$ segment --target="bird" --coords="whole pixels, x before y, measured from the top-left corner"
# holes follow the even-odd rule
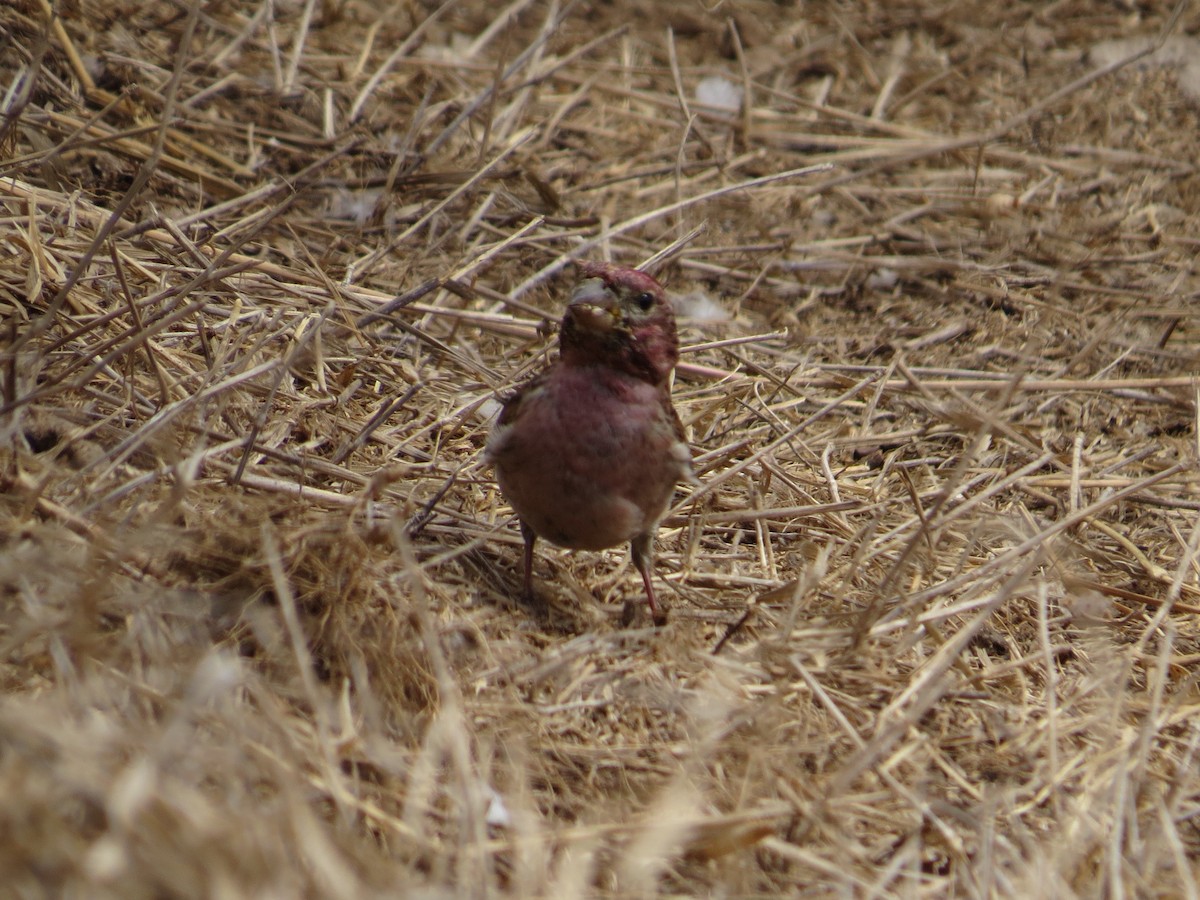
[[[632,561],[641,575],[652,620],[659,626],[668,618],[655,593],[652,579],[654,535],[680,481],[696,482],[685,432],[671,399],[671,375],[680,353],[672,305],[659,281],[643,271],[607,262],[582,262],[581,276],[562,317],[556,361],[501,399],[501,408],[485,448],[485,459],[493,464],[501,493],[517,514],[524,543],[523,591],[527,600],[533,599],[533,551],[538,538],[571,550],[603,550],[629,542]]]

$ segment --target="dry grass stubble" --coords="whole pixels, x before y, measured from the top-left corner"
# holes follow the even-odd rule
[[[1088,51],[1129,33],[1187,41],[1200,20],[1162,5],[855,4],[795,10],[775,2],[551,4],[224,4],[19,1],[0,10],[4,118],[0,123],[0,344],[0,676],[0,868],[11,896],[731,895],[1196,896],[1200,851],[1196,421],[1196,107],[1178,62],[1124,52],[1101,74]],[[659,274],[682,299],[684,354],[674,393],[694,446],[702,487],[682,489],[657,543],[672,623],[619,625],[623,601],[639,588],[621,554],[538,554],[539,608],[517,603],[521,538],[479,457],[497,394],[545,363],[575,257],[640,262],[670,247]],[[736,114],[699,104],[696,85],[715,74],[746,93]]]

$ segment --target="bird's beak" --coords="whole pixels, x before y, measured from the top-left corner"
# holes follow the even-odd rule
[[[591,278],[580,283],[571,297],[570,305],[575,321],[584,329],[597,332],[606,332],[614,330],[620,322],[620,313],[617,298],[600,278]]]

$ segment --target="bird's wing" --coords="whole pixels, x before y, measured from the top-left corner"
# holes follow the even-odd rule
[[[520,417],[522,408],[527,399],[544,384],[548,376],[548,372],[542,372],[500,396],[501,410],[496,422],[496,427],[501,428],[511,424]]]
[[[484,453],[485,461],[493,463],[511,448],[511,437],[513,424],[520,418],[529,398],[536,394],[545,382],[548,373],[542,372],[500,396],[501,409],[492,427]]]
[[[670,399],[669,388],[666,397],[666,405],[670,412],[670,418],[676,442],[672,449],[672,455],[680,462],[681,472],[679,480],[694,485],[700,485],[693,466],[692,455],[683,424]]]

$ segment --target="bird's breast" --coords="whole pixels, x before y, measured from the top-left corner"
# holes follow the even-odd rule
[[[596,550],[615,546],[653,529],[667,506],[676,484],[687,471],[687,452],[676,431],[674,414],[664,391],[655,385],[606,370],[560,368],[530,387],[512,418],[496,430],[489,446],[502,492],[523,520],[543,538],[564,547]]]

